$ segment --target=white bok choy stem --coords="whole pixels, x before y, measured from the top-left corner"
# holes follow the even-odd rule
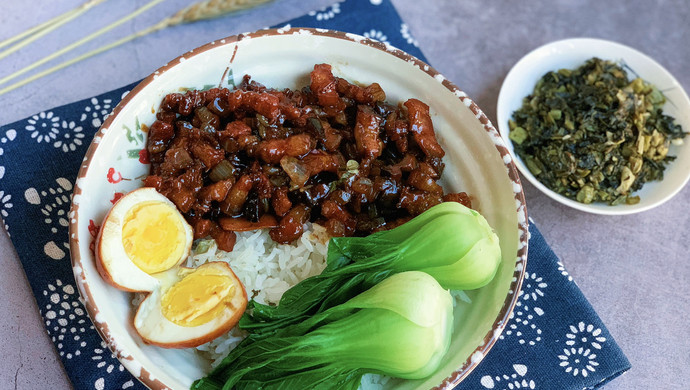
[[[453,307],[451,295],[432,277],[424,272],[409,271],[394,274],[342,304],[330,308],[299,323],[284,327],[265,337],[256,338],[251,335],[233,350],[208,376],[197,381],[191,387],[195,390],[215,390],[237,388],[261,388],[265,390],[291,389],[354,390],[358,388],[364,373],[377,373],[407,379],[423,379],[437,370],[450,345],[453,328]]]

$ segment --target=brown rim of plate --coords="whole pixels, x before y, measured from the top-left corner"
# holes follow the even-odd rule
[[[234,44],[242,40],[281,35],[308,34],[346,40],[368,46],[385,52],[414,65],[438,81],[454,94],[468,107],[491,137],[506,166],[509,178],[520,190],[514,192],[518,217],[518,228],[520,233],[515,268],[508,295],[513,297],[506,300],[490,331],[468,359],[455,371],[434,389],[452,389],[471,373],[493,346],[503,331],[516,304],[525,273],[529,235],[527,214],[524,195],[516,167],[498,132],[478,106],[463,92],[455,85],[426,63],[403,51],[386,44],[357,35],[338,31],[322,29],[284,27],[284,28],[260,30],[252,33],[244,33],[217,40],[190,51],[169,62],[147,77],[123,98],[103,124],[94,137],[102,136],[117,115],[130,100],[153,81],[157,76],[171,69],[183,59],[187,59],[216,47]],[[94,321],[99,310],[93,302],[93,298],[88,284],[85,278],[79,246],[78,222],[79,205],[73,203],[70,212],[70,250],[73,269],[79,290],[87,311],[98,332],[119,360],[133,360],[131,356],[122,354],[117,348],[107,324]],[[81,194],[79,180],[85,177],[99,144],[92,142],[83,161],[75,183],[73,195]],[[168,387],[142,367],[137,378],[145,385],[154,390],[168,389]]]

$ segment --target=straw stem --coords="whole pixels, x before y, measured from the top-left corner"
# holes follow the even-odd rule
[[[0,48],[7,46],[13,43],[21,40],[46,28],[68,16],[77,12],[78,12],[78,9],[73,9],[66,12],[47,21],[35,26],[28,29],[18,34],[8,38],[0,42]]]
[[[210,19],[219,17],[229,13],[252,8],[267,3],[273,0],[205,0],[193,4],[181,10],[167,19],[169,20],[169,26],[172,26],[184,23],[190,23],[202,20]]]
[[[132,40],[148,34],[166,27],[160,23],[145,29],[109,44],[93,50],[67,61],[63,62],[20,81],[3,88],[0,88],[0,95],[2,95],[55,72],[81,61],[121,45]]]
[[[58,57],[86,43],[107,32],[132,19],[165,0],[153,0],[139,8],[130,14],[91,34],[33,63],[28,66],[0,79],[0,85],[5,83]]]
[[[16,45],[0,53],[0,59],[23,47],[62,25],[82,14],[92,7],[106,0],[89,0],[81,5],[38,25],[28,29],[23,32],[2,41],[0,41],[0,48],[4,47],[26,38],[26,41]]]
[[[183,23],[190,23],[222,16],[228,13],[248,9],[274,0],[205,0],[196,3],[179,11],[175,14],[162,20],[154,25],[104,46],[93,50],[67,61],[61,63],[50,68],[35,74],[25,79],[0,89],[0,95],[4,94],[71,65],[121,45],[132,40],[169,27]],[[0,84],[6,82],[9,77],[0,80]],[[69,51],[65,47],[64,52]],[[43,62],[48,61],[44,58]]]

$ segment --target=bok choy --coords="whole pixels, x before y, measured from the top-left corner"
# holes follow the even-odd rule
[[[191,389],[207,390],[250,389],[357,389],[364,373],[376,373],[409,379],[420,379],[431,375],[438,367],[449,346],[452,332],[453,305],[450,293],[442,288],[434,278],[423,272],[410,271],[392,275],[371,288],[342,304],[330,308],[300,323],[284,327],[267,337],[257,338],[251,335],[241,343],[206,377],[195,382]]]
[[[457,290],[476,289],[489,283],[497,271],[501,258],[498,238],[482,215],[456,202],[446,202],[435,206],[408,222],[394,229],[373,234],[366,237],[339,237],[330,239],[326,269],[320,274],[304,280],[285,292],[277,306],[264,305],[251,301],[247,311],[240,321],[240,327],[255,334],[267,334],[287,325],[301,322],[312,315],[343,303],[394,273],[414,270],[426,272],[436,279],[443,288]]]

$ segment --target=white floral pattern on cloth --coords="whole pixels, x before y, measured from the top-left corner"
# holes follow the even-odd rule
[[[82,126],[77,126],[75,122],[63,120],[61,126],[62,133],[54,143],[53,146],[65,152],[75,151],[77,147],[83,144],[83,139],[85,136]]]
[[[549,286],[544,279],[536,273],[526,272],[522,287],[519,293],[519,298],[513,311],[510,316],[510,320],[504,331],[499,338],[504,339],[508,337],[512,337],[516,339],[520,345],[525,344],[530,346],[534,346],[543,339],[543,331],[538,324],[538,318],[543,316],[545,312],[541,307],[535,306],[537,300],[545,296],[544,290]]]
[[[406,23],[402,23],[400,27],[400,32],[402,36],[408,44],[412,44],[413,46],[417,47],[419,46],[418,42],[412,35],[409,29],[409,27]]]
[[[364,32],[363,35],[364,36],[371,39],[377,40],[384,43],[389,43],[388,38],[383,32],[379,30],[371,29],[371,30]]]
[[[44,217],[43,222],[50,226],[51,233],[56,234],[61,230],[65,229],[69,226],[68,215],[70,204],[70,199],[69,195],[72,188],[71,182],[63,177],[55,179],[57,186],[39,191],[33,187],[28,188],[24,194],[26,200],[30,205],[41,206],[40,211]],[[60,260],[66,257],[66,252],[69,248],[69,244],[63,240],[61,243],[56,243],[54,236],[48,236],[49,240],[43,246],[46,255],[55,260]]]
[[[332,19],[341,12],[340,7],[340,3],[335,3],[335,4],[323,8],[317,11],[312,11],[307,14],[313,17],[318,21],[326,21]]]
[[[488,389],[504,390],[523,389],[536,389],[536,382],[533,380],[526,377],[528,369],[526,365],[520,364],[513,364],[513,373],[492,376],[488,375],[481,377],[480,382],[483,388]]]
[[[101,101],[95,97],[90,100],[91,104],[85,107],[84,111],[81,115],[80,119],[82,122],[87,121],[90,117],[91,121],[90,122],[93,127],[99,128],[105,119],[110,114],[111,110],[112,99],[104,99]]]
[[[56,345],[59,355],[68,360],[80,355],[86,350],[87,342],[82,338],[87,330],[93,330],[94,326],[86,316],[85,311],[72,284],[63,283],[60,279],[57,279],[49,284],[43,291],[43,295],[48,298],[49,302],[45,307],[40,310],[42,315],[45,319],[46,328],[52,340]]]
[[[94,383],[94,388],[97,390],[110,389],[114,388],[112,384],[108,384],[107,377],[115,371],[120,372],[124,372],[124,366],[117,360],[115,355],[109,350],[105,342],[101,341],[100,346],[94,349],[94,354],[91,358],[96,364],[97,369],[99,369],[99,373],[104,372],[102,376],[97,379]],[[119,389],[126,389],[134,386],[134,382],[131,380],[124,382]]]
[[[569,373],[576,377],[579,375],[586,377],[592,373],[594,373],[599,363],[594,359],[598,356],[590,351],[592,350],[581,347],[579,348],[568,348],[564,349],[563,354],[558,356],[561,361],[559,365],[564,368],[566,373]]]
[[[88,343],[90,333],[96,330],[88,318],[74,286],[57,278],[42,291],[48,302],[40,311],[45,320],[46,328],[62,359],[71,360],[85,357],[93,362],[100,375],[93,383],[93,388],[97,390],[112,389],[116,388],[127,389],[135,386],[134,380],[130,379],[123,382],[121,386],[116,385],[114,380],[108,380],[108,375],[118,372],[122,373],[126,370],[102,340],[95,348]]]
[[[25,128],[26,131],[30,132],[31,138],[36,140],[38,143],[45,142],[50,142],[55,140],[60,131],[60,118],[51,111],[47,112],[43,111],[28,119]]]
[[[569,325],[569,331],[565,335],[566,340],[565,342],[566,346],[563,350],[563,354],[558,355],[559,364],[566,372],[571,374],[575,377],[580,376],[585,377],[595,372],[599,364],[596,359],[597,357],[593,350],[602,350],[602,344],[606,342],[606,338],[602,334],[602,329],[581,321],[576,325]]]
[[[11,195],[6,193],[2,190],[0,190],[0,215],[4,221],[6,221],[9,214],[7,210],[12,209],[13,205],[11,202]],[[4,226],[5,230],[9,233],[9,227],[6,222],[4,222]]]
[[[535,273],[526,272],[525,275],[520,295],[521,300],[528,301],[530,300],[535,301],[539,298],[544,296],[543,288],[544,290],[548,285],[543,278]]]
[[[106,377],[99,377],[94,383],[94,389],[99,390],[112,389],[114,388],[110,385],[106,385]],[[133,380],[128,380],[127,382],[123,383],[120,389],[126,389],[131,388],[135,385]]]
[[[567,277],[568,281],[572,282],[573,280],[572,276],[571,276],[565,268],[564,264],[560,260],[557,262],[558,268],[558,270],[563,276]]]
[[[83,127],[78,125],[73,121],[62,120],[51,111],[47,112],[42,112],[31,117],[27,122],[25,129],[30,132],[31,138],[35,139],[38,143],[45,142],[52,142],[53,146],[65,152],[75,151],[77,147],[82,145],[85,135],[82,133]],[[6,135],[6,137],[0,138],[0,142],[4,143],[16,137],[16,131],[10,129]]]
[[[525,304],[515,306],[515,308],[511,314],[509,324],[499,338],[503,339],[511,337],[517,339],[518,343],[533,346],[542,340],[543,331],[538,325],[537,319],[544,315],[544,311],[538,307],[532,307]]]
[[[606,338],[602,334],[602,330],[592,324],[585,325],[584,321],[579,323],[577,326],[573,325],[569,326],[570,332],[566,334],[567,341],[565,345],[572,346],[582,345],[586,347],[590,346],[595,349],[601,349],[604,342],[606,342]]]
[[[9,129],[5,132],[5,136],[0,137],[0,144],[5,144],[15,139],[17,135],[17,131],[14,129]],[[1,169],[2,167],[2,171],[0,175],[0,180],[4,175],[4,166],[0,166]],[[4,155],[4,150],[2,146],[0,146],[0,156]]]
[[[101,347],[94,349],[94,355],[90,358],[97,363],[97,368],[105,368],[106,373],[112,373],[115,368],[115,364],[110,363],[110,362],[104,358],[108,356],[114,358],[116,357],[107,347],[106,343],[102,340],[100,346]],[[117,364],[117,369],[121,372],[125,370],[122,364]]]

